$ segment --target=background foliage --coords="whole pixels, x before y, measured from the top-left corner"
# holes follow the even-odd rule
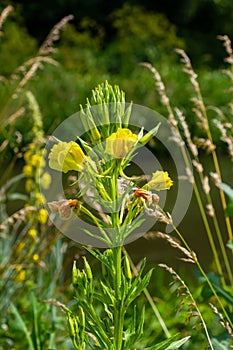
[[[153,108],[165,115],[167,111],[160,103],[152,74],[139,64],[145,60],[151,62],[161,74],[173,106],[178,106],[184,112],[192,134],[202,136],[202,131],[197,126],[192,104],[193,90],[188,78],[183,72],[174,49],[179,46],[188,52],[197,69],[203,96],[207,105],[218,106],[231,123],[233,115],[228,106],[232,99],[231,77],[223,74],[221,69],[228,66],[221,60],[225,53],[221,43],[216,40],[216,34],[232,34],[232,0],[179,1],[179,7],[175,1],[130,1],[126,5],[124,1],[57,1],[50,2],[15,1],[15,8],[3,26],[0,38],[0,115],[1,187],[0,191],[1,211],[1,258],[0,270],[1,278],[0,292],[1,302],[0,349],[26,349],[31,336],[32,349],[47,349],[48,345],[60,349],[72,349],[62,311],[54,303],[44,301],[53,298],[72,305],[72,292],[70,272],[73,259],[77,259],[82,269],[82,263],[79,258],[84,252],[72,242],[58,236],[58,232],[46,223],[36,222],[38,230],[36,235],[29,230],[32,223],[28,220],[26,206],[39,192],[25,193],[25,180],[22,170],[25,164],[24,155],[34,140],[35,110],[41,118],[44,136],[49,135],[62,120],[79,110],[79,104],[85,105],[86,98],[95,86],[106,79],[112,84],[118,84],[126,92],[127,100]],[[183,337],[192,334],[191,350],[200,349],[204,338],[190,304],[182,301],[176,294],[179,290],[179,282],[169,285],[170,279],[166,274],[157,268],[150,288],[161,314],[166,315],[167,326],[173,335],[179,332]],[[229,345],[229,338],[219,322],[219,315],[209,312],[209,302],[214,300],[208,291],[203,292],[203,281],[197,285],[187,267],[182,273],[195,299],[200,305],[209,327],[218,337]],[[52,25],[70,12],[76,16],[56,39],[56,50],[41,52],[41,45]],[[156,318],[151,323],[152,311],[148,308],[150,315],[146,320],[145,335],[151,341],[162,341],[164,335]],[[221,152],[226,149],[222,142],[218,141],[221,135],[211,121],[219,114],[213,110],[208,110],[211,130]],[[34,63],[38,63],[37,71],[22,86],[23,79]],[[225,178],[230,179],[232,169],[227,156],[219,159],[227,162],[229,168],[222,168]],[[28,89],[32,92],[39,106],[31,108],[28,98]],[[139,259],[147,253],[140,245],[140,251],[132,258]],[[95,262],[91,261],[95,276],[99,278],[99,272]],[[195,235],[193,242],[195,248],[202,249]],[[202,251],[201,261],[206,262],[206,251]],[[41,204],[32,203],[38,212],[41,208]],[[194,205],[191,212],[192,219],[196,218]],[[8,2],[4,0],[1,4],[1,11]],[[160,251],[166,255],[165,244]],[[150,241],[148,251],[153,246]],[[213,263],[208,268],[215,269]],[[207,166],[207,175],[211,166]],[[136,250],[132,247],[132,256]]]

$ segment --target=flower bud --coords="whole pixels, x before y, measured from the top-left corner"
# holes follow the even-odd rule
[[[83,257],[84,262],[84,266],[87,277],[90,282],[93,278],[93,277],[92,273],[91,268],[86,258],[87,257]]]
[[[159,123],[156,127],[151,130],[145,135],[139,139],[140,144],[144,145],[148,143],[152,138],[153,137],[156,135],[161,123]]]
[[[125,275],[128,280],[131,280],[132,279],[132,275],[131,270],[130,263],[128,258],[126,254],[124,259],[125,267]]]

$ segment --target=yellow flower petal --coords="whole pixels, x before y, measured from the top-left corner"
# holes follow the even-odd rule
[[[38,214],[37,218],[40,223],[42,224],[46,224],[48,219],[48,215],[47,211],[43,208],[41,208],[38,213]]]
[[[35,204],[37,205],[44,204],[46,201],[44,196],[40,193],[36,193],[35,196],[36,203]]]
[[[49,165],[52,169],[60,171],[66,173],[71,170],[80,171],[82,170],[83,166],[83,162],[85,159],[85,155],[82,150],[80,146],[76,143],[72,141],[70,142],[61,142],[53,146],[49,155]]]
[[[157,191],[170,189],[173,184],[173,182],[169,176],[168,173],[169,172],[157,171],[156,172],[152,174],[152,178],[150,182],[148,183],[149,189],[155,190]]]
[[[33,261],[36,262],[39,260],[39,255],[38,254],[34,254],[32,257]]]
[[[51,175],[47,172],[46,172],[41,176],[40,181],[41,187],[46,190],[49,189],[51,182]]]
[[[27,193],[30,193],[32,191],[34,182],[32,179],[27,179],[25,183],[25,188]]]
[[[25,165],[23,168],[23,174],[27,177],[32,177],[33,173],[33,169],[31,165]]]
[[[15,282],[19,283],[24,281],[26,278],[26,271],[27,270],[23,269],[24,268],[20,265],[16,267],[15,271],[16,273],[14,277]]]
[[[109,136],[106,140],[106,145],[105,152],[115,157],[116,158],[122,158],[126,157],[126,156],[136,143],[138,141],[138,137],[137,135],[132,133],[130,129],[124,128],[118,128],[116,132]]]
[[[39,167],[41,163],[42,159],[42,156],[38,154],[34,154],[33,156],[32,154],[31,160],[30,162],[32,166],[37,167]]]
[[[37,230],[33,228],[32,228],[28,230],[28,235],[33,238],[35,238],[37,235]]]

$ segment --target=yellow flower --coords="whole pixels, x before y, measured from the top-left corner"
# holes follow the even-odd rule
[[[53,147],[49,155],[49,165],[52,169],[60,171],[66,173],[71,170],[81,171],[83,168],[83,164],[82,164],[85,159],[85,155],[82,150],[80,146],[76,143],[72,141],[70,142],[61,142],[53,146]]]
[[[32,155],[30,162],[32,166],[37,167],[39,167],[42,161],[42,156],[38,154],[33,154],[35,155]]]
[[[27,177],[31,177],[33,174],[33,169],[31,165],[25,165],[23,168],[23,174]]]
[[[28,230],[28,234],[30,237],[35,238],[37,236],[37,232],[36,229],[31,228],[31,229]]]
[[[40,183],[43,189],[47,190],[48,189],[49,189],[51,182],[51,177],[49,173],[47,172],[46,172],[41,176],[40,181]]]
[[[27,179],[25,183],[25,186],[26,192],[30,193],[32,191],[33,183],[34,183],[32,179]]]
[[[24,158],[27,163],[29,163],[33,153],[32,150],[29,150],[24,153]]]
[[[105,152],[109,154],[114,156],[116,158],[124,158],[129,152],[131,150],[138,140],[138,136],[137,135],[132,133],[130,129],[124,128],[118,128],[116,132],[109,136],[106,140],[106,147]]]
[[[25,247],[25,243],[22,241],[20,241],[17,246],[15,250],[16,254],[16,255],[20,255],[23,251]]]
[[[39,259],[39,255],[38,254],[34,254],[32,258],[34,262],[37,262]]]
[[[22,268],[24,267],[20,266],[17,266],[15,270],[16,273],[14,277],[15,282],[19,283],[24,281],[26,278],[26,270]]]
[[[36,204],[44,204],[46,201],[44,196],[40,193],[36,193],[35,196]]]
[[[46,224],[48,219],[48,215],[47,211],[43,208],[41,208],[38,213],[38,214],[37,218],[40,223],[42,224]]]
[[[173,184],[173,182],[169,176],[168,173],[169,172],[157,171],[156,172],[152,174],[152,178],[150,182],[148,183],[149,189],[155,190],[157,191],[170,189],[170,188]]]

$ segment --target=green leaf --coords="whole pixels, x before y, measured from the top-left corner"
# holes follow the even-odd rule
[[[225,213],[226,211],[227,216],[233,216],[233,200],[230,200],[228,204]]]
[[[95,249],[96,250],[90,249],[87,247],[85,247],[86,250],[98,260],[103,264],[110,269],[112,269],[112,265],[110,260],[108,256],[106,254],[102,254],[99,250]],[[107,252],[106,250],[105,253]]]
[[[227,206],[226,211],[226,215],[229,216],[233,216],[233,190],[230,186],[226,184],[221,182],[220,185],[220,186],[227,195],[229,196],[230,200]]]
[[[129,224],[125,230],[124,236],[124,240],[125,239],[134,231],[142,225],[142,223],[146,220],[143,218],[141,218],[141,215],[139,216],[135,219],[134,219],[130,225]]]
[[[212,272],[208,274],[208,277],[213,286],[215,290],[218,295],[223,297],[232,307],[233,305],[233,296],[224,289],[221,284],[221,276],[220,276],[217,274]],[[205,284],[202,291],[202,294],[204,298],[210,298],[213,294],[205,279],[203,277],[199,277],[199,280]],[[199,273],[195,273],[198,275],[199,275]]]
[[[31,293],[31,301],[33,316],[33,332],[36,345],[36,349],[39,350],[41,349],[40,334],[39,330],[39,326],[40,322],[38,313],[38,304],[35,296],[34,293]]]
[[[50,334],[49,341],[48,350],[55,350],[56,346],[56,341],[55,343],[56,337],[56,336],[55,332],[54,332]]]
[[[226,246],[232,250],[233,250],[233,240],[229,240],[227,244],[228,245]]]
[[[224,183],[220,182],[220,186],[223,190],[230,198],[231,199],[233,200],[233,189],[228,185]]]
[[[188,336],[179,340],[175,341],[174,340],[179,336],[177,335],[174,336],[158,344],[151,347],[144,349],[147,350],[175,350],[179,348],[184,344],[190,339],[190,336]]]
[[[28,342],[29,348],[29,350],[35,350],[35,348],[33,344],[32,338],[31,337],[30,332],[27,327],[24,321],[19,313],[17,309],[13,303],[11,303],[11,310],[13,313],[18,323],[21,330],[25,335]]]
[[[137,276],[132,284],[133,285],[129,288],[128,295],[125,302],[127,306],[128,307],[131,302],[138,296],[140,295],[142,291],[146,288],[150,281],[153,270],[152,268],[150,271],[149,270],[140,282],[140,277],[139,275]]]
[[[214,350],[229,350],[230,348],[231,342],[230,340],[226,340],[220,341],[215,338],[213,339],[211,339],[211,340]]]
[[[103,293],[102,292],[103,297],[106,297],[105,302],[106,302],[113,305],[114,304],[116,300],[114,295],[114,291],[107,286],[101,281],[100,281]]]
[[[24,201],[28,200],[28,196],[21,193],[12,193],[8,195],[7,198],[7,199],[12,201],[16,200],[20,200]]]
[[[134,349],[133,347],[135,344],[141,337],[143,333],[143,328],[145,312],[145,307],[144,305],[141,311],[140,309],[140,313],[139,320],[137,320],[138,316],[137,315],[136,308],[136,304],[134,307],[133,314],[131,317],[131,322],[129,329],[126,330],[125,335],[126,341],[125,339],[124,349],[129,350]],[[138,322],[138,327],[137,325]]]

